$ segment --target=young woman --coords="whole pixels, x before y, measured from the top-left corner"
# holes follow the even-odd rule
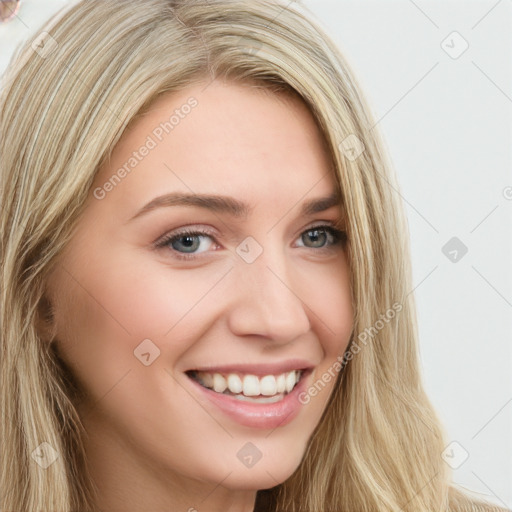
[[[461,493],[451,484],[449,470],[441,455],[448,442],[422,386],[417,353],[417,339],[405,216],[389,184],[397,184],[356,79],[337,49],[296,5],[263,0],[213,1],[129,0],[89,0],[76,3],[50,22],[17,55],[5,76],[0,108],[1,202],[1,511],[8,512],[306,511],[311,512],[499,510]]]

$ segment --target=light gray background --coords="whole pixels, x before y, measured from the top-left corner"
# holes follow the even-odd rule
[[[418,307],[421,356],[426,389],[446,428],[451,443],[444,455],[454,468],[454,481],[467,489],[486,495],[492,502],[512,508],[512,206],[512,0],[473,1],[381,0],[306,0],[301,3],[310,9],[341,49],[357,75],[384,136],[400,182],[400,194],[405,202],[410,230],[415,292]],[[40,23],[71,0],[23,0],[17,18],[0,26],[0,73],[5,68],[16,44],[35,36]],[[469,252],[453,263],[441,249],[454,235],[467,246]],[[451,58],[463,46],[455,31],[470,45],[458,58]]]

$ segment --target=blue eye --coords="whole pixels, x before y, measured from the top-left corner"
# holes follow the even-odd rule
[[[322,249],[325,247],[325,242],[330,241],[330,245],[334,245],[341,241],[342,237],[344,233],[330,226],[319,226],[307,230],[300,236],[303,241],[305,240],[305,235],[310,237],[313,244],[318,244],[320,245],[305,246],[308,247]]]
[[[155,243],[155,248],[169,248],[177,259],[186,260],[197,259],[197,255],[207,251],[210,246],[216,242],[212,233],[205,231],[184,229],[178,232],[167,235]],[[329,225],[323,225],[310,228],[302,233],[299,238],[303,244],[298,246],[317,250],[317,251],[331,251],[346,241],[346,232],[340,230]]]
[[[212,243],[212,242],[201,243],[206,239],[213,240],[213,236],[207,232],[201,231],[183,230],[184,231],[164,237],[160,242],[157,242],[156,247],[161,248],[168,247],[177,252],[176,257],[184,259],[192,259],[191,255],[197,254],[204,251],[198,251],[198,249],[206,247]]]

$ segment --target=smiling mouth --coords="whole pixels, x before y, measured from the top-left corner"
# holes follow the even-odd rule
[[[276,375],[267,375],[259,377],[253,374],[227,373],[229,374],[206,372],[194,370],[186,371],[187,376],[198,383],[205,388],[220,394],[228,395],[239,400],[260,403],[273,403],[281,400],[294,389],[307,370],[294,370]]]

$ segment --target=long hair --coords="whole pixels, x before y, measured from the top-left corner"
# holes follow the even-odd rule
[[[19,48],[3,78],[0,108],[0,152],[1,350],[0,507],[3,512],[95,512],[95,487],[88,473],[83,441],[86,434],[75,406],[79,395],[68,370],[42,332],[52,313],[45,298],[45,283],[55,261],[72,236],[97,171],[129,125],[142,115],[159,95],[218,77],[299,96],[312,112],[332,156],[347,222],[348,249],[355,311],[353,335],[326,410],[309,441],[303,460],[290,478],[271,489],[257,491],[257,511],[317,512],[462,511],[480,503],[480,510],[493,510],[457,490],[441,454],[446,445],[445,434],[423,387],[419,366],[415,303],[413,298],[407,222],[395,190],[399,189],[386,149],[354,73],[337,48],[302,7],[276,0],[143,0],[86,0],[67,7],[40,29],[40,36]],[[37,464],[38,457],[52,464]]]

